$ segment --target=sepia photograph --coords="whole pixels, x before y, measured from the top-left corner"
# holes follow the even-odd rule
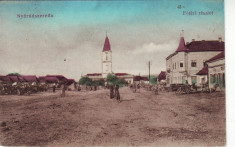
[[[226,76],[227,66],[225,66],[225,17],[224,0],[126,0],[115,0],[35,1],[0,1],[0,146],[7,146],[160,146],[226,146]]]

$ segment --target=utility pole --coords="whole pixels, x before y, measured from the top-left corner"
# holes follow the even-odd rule
[[[153,62],[149,61],[148,61],[147,65],[148,63],[149,75],[149,84],[150,82],[150,66],[152,63]]]

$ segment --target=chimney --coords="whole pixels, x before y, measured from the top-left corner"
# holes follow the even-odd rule
[[[222,37],[218,37],[218,41],[221,42],[222,42]]]
[[[196,41],[194,40],[196,39],[192,39],[192,42]]]

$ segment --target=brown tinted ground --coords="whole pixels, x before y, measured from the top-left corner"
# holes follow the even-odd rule
[[[12,95],[0,96],[0,102],[1,132],[0,137],[1,145],[14,146],[16,145],[27,146],[37,145],[42,146],[65,146],[121,146],[138,146],[175,145],[179,146],[186,145],[201,145],[205,146],[210,145],[225,145],[225,100],[224,93],[200,94],[178,95],[172,92],[166,92],[156,96],[152,92],[141,90],[141,93],[132,93],[129,88],[122,88],[120,91],[122,102],[120,103],[113,99],[109,99],[109,90],[85,91],[80,92],[74,91],[67,92],[64,98],[59,97],[60,92],[58,91],[54,94],[51,92],[39,93],[28,96],[16,96]]]

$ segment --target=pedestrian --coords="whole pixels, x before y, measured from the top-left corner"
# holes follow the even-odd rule
[[[137,84],[137,89],[139,92],[140,94],[140,84]]]
[[[110,99],[114,98],[114,88],[112,84],[110,87]]]
[[[115,96],[119,103],[120,101],[121,103],[120,99],[119,86],[120,85],[115,85]]]
[[[55,91],[56,86],[54,82],[53,87],[53,92],[55,92]]]

